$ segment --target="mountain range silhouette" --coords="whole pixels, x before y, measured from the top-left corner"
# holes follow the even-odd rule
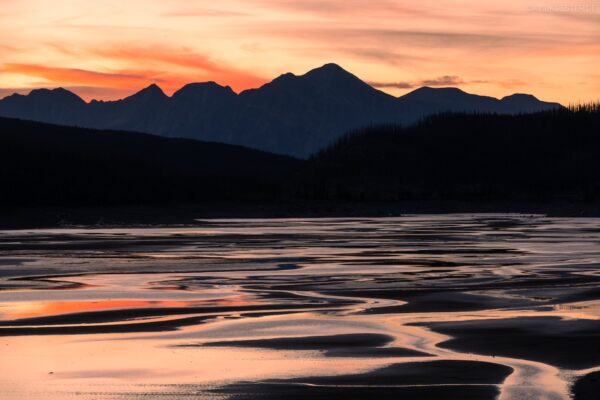
[[[299,76],[289,73],[282,75],[259,88],[247,90],[237,94],[228,86],[222,86],[214,82],[194,83],[186,85],[169,97],[155,83],[125,99],[113,101],[92,101],[87,103],[75,94],[65,89],[37,89],[26,95],[14,94],[0,100],[0,116],[64,125],[99,129],[122,130],[240,145],[261,150],[305,158],[330,145],[349,131],[369,126],[391,124],[412,125],[426,116],[446,111],[507,114],[522,114],[560,108],[560,104],[540,101],[532,95],[516,94],[499,99],[470,94],[456,88],[439,88],[423,87],[398,98],[376,89],[336,64],[327,64]]]

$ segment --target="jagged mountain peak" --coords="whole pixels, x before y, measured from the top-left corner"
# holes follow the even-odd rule
[[[354,82],[369,86],[361,80],[355,75],[346,70],[340,66],[333,63],[329,63],[317,68],[313,69],[309,71],[305,74],[301,76],[301,78],[314,80],[318,81],[322,81],[350,83]]]
[[[141,90],[132,95],[125,99],[140,98],[166,98],[168,97],[160,87],[157,84],[153,83],[152,84]]]
[[[334,63],[328,63],[313,69],[306,73],[306,75],[323,74],[338,74],[349,75],[354,76],[354,75],[339,65]]]

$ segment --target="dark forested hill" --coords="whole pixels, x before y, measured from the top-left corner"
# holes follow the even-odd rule
[[[430,117],[416,126],[406,128],[390,127],[372,127],[349,135],[311,160],[303,173],[302,183],[297,186],[302,196],[321,200],[388,201],[465,201],[473,204],[504,201],[539,202],[562,201],[568,202],[600,201],[600,107],[581,107],[577,111],[561,110],[525,115],[504,115],[445,114]]]
[[[299,165],[300,161],[287,157],[230,145],[201,142],[187,139],[173,139],[137,133],[95,130],[0,118],[0,203],[7,205],[86,205],[196,203],[216,201],[242,202],[272,200],[279,195],[282,180],[287,179]]]
[[[114,101],[94,101],[87,103],[66,89],[36,90],[27,95],[15,94],[0,100],[0,116],[72,126],[151,133],[167,137],[181,137],[239,145],[282,154],[307,157],[331,144],[350,130],[387,123],[410,125],[433,113],[449,111],[470,111],[506,114],[526,113],[557,108],[560,104],[543,102],[532,96],[518,94],[500,99],[469,94],[456,88],[421,88],[399,98],[387,94],[372,87],[338,65],[328,64],[302,75],[285,74],[259,88],[245,91],[238,95],[229,88],[211,82],[188,84],[169,97],[156,85],[152,85],[125,99]]]

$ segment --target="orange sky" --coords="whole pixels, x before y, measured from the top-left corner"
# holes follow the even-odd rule
[[[532,93],[543,99],[567,103],[600,99],[600,0],[505,0],[496,2],[483,0],[231,0],[213,1],[197,0],[0,0],[0,98],[15,91],[24,92],[36,87],[68,87],[85,98],[113,99],[122,97],[155,82],[169,94],[186,83],[210,80],[233,87],[237,91],[258,86],[285,72],[300,73],[329,62],[335,62],[367,81],[394,95],[403,94],[421,85],[462,87],[466,91],[499,97],[516,92]]]

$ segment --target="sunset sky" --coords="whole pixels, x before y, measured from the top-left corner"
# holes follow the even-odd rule
[[[456,86],[470,92],[500,97],[516,92],[532,93],[543,99],[567,103],[600,99],[600,0],[582,1],[514,0],[493,1],[477,0],[224,0],[220,1],[188,0],[0,0],[0,98],[15,91],[26,93],[32,88],[61,86],[71,89],[87,100],[120,98],[155,82],[169,94],[186,83],[213,80],[237,91],[258,86],[285,72],[300,74],[325,63],[334,62],[383,90],[398,96],[420,86]]]

